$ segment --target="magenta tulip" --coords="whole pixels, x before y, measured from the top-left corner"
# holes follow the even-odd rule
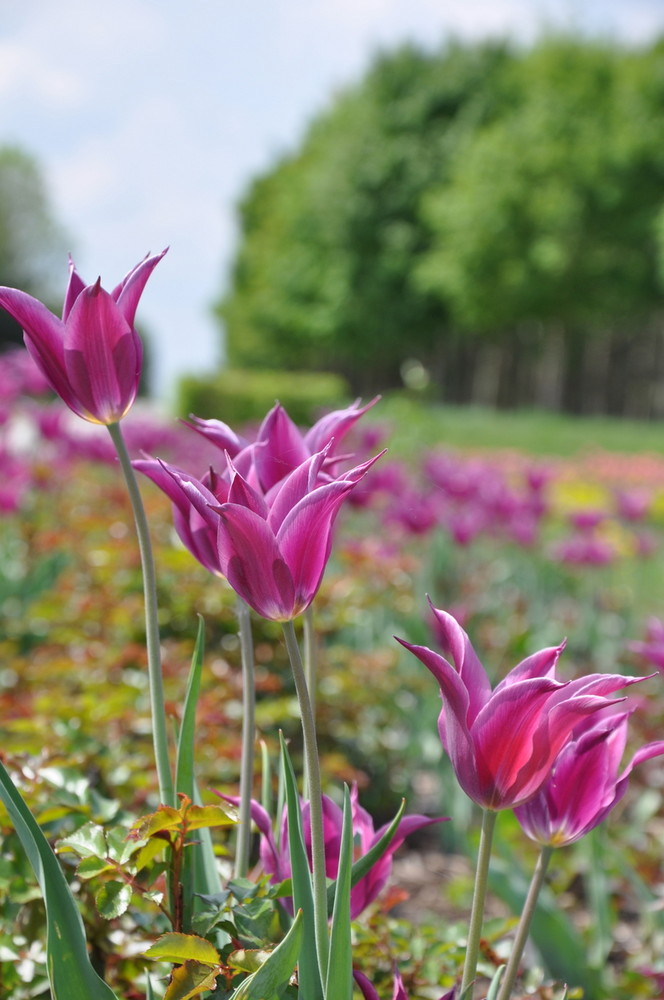
[[[378,401],[377,397],[361,408],[356,401],[348,407],[327,413],[305,432],[301,431],[280,404],[276,404],[265,417],[253,442],[239,436],[226,424],[218,420],[205,420],[192,416],[188,425],[232,458],[239,471],[254,486],[265,492],[277,484],[309,458],[327,448],[325,472],[331,477],[342,457],[335,452],[341,441],[362,415]],[[248,463],[249,456],[254,468],[250,471]]]
[[[134,328],[134,319],[139,300],[150,274],[165,252],[147,257],[131,270],[111,293],[103,290],[99,278],[94,284],[85,286],[71,261],[69,281],[61,320],[52,314],[40,301],[14,288],[0,287],[0,304],[23,328],[26,347],[50,386],[76,414],[91,422],[104,425],[114,424],[127,413],[137,395],[142,363],[142,344]]]
[[[217,545],[221,571],[238,595],[262,617],[277,621],[290,621],[304,611],[312,602],[319,588],[331,548],[333,525],[344,500],[377,459],[371,459],[331,481],[323,472],[330,445],[304,462],[263,496],[246,481],[233,466],[227,502],[213,507],[219,518]]]
[[[408,835],[428,825],[446,821],[445,817],[432,818],[421,815],[403,815],[395,834],[386,851],[370,870],[351,890],[351,915],[354,919],[375,900],[388,881],[392,868],[392,856]],[[291,877],[287,814],[284,808],[280,832],[276,840],[273,833],[271,817],[257,801],[252,801],[251,816],[260,833],[260,857],[263,869],[271,878],[272,883],[277,884]],[[338,873],[343,823],[343,810],[328,796],[322,795],[326,877],[334,880]],[[357,857],[363,856],[381,839],[389,824],[375,830],[372,818],[359,804],[357,786],[353,785],[351,792],[352,824]],[[302,824],[305,845],[311,859],[311,831],[309,802],[304,802],[302,808]],[[221,795],[225,800],[235,804],[240,800],[236,797]]]
[[[622,798],[627,790],[630,774],[637,764],[664,753],[664,741],[652,742],[640,748],[619,775],[619,770],[627,739],[629,711],[619,712],[603,712],[579,725],[573,739],[562,749],[554,763],[552,773],[536,795],[515,809],[515,813],[525,833],[541,845],[557,847],[574,843],[599,824]]]
[[[379,996],[375,988],[368,978],[361,972],[354,970],[353,975],[356,982],[360,989],[365,1000],[380,1000]],[[401,975],[395,967],[394,974],[392,1000],[408,1000],[408,996],[406,992]],[[454,1000],[456,993],[455,987],[453,988],[440,997],[440,1000]]]
[[[565,683],[555,679],[556,664],[564,645],[541,650],[521,662],[493,690],[466,633],[452,616],[432,607],[444,648],[451,654],[454,666],[443,656],[427,648],[398,640],[423,662],[440,684],[443,703],[438,725],[441,741],[452,762],[459,783],[469,797],[485,809],[496,810],[513,807],[525,802],[537,792],[549,775],[557,755],[570,738],[576,726],[595,712],[614,703],[605,696],[644,678],[595,674]]]

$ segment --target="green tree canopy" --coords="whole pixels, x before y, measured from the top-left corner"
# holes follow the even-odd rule
[[[396,384],[401,362],[415,356],[431,369],[449,397],[464,380],[470,385],[485,345],[501,346],[501,367],[516,369],[524,343],[535,356],[555,330],[571,372],[592,364],[581,356],[593,333],[601,332],[616,357],[661,312],[664,263],[664,42],[642,49],[556,36],[521,50],[501,44],[448,45],[433,53],[409,45],[378,57],[362,81],[342,92],[310,126],[298,150],[252,183],[240,207],[241,238],[229,291],[220,305],[231,361],[247,366],[338,369],[362,392]]]
[[[364,81],[339,95],[331,109],[312,124],[299,150],[252,184],[240,207],[242,238],[234,269],[232,288],[218,309],[227,326],[227,349],[232,363],[301,368],[327,367],[339,370],[362,389],[395,382],[403,357],[429,351],[433,335],[446,325],[447,305],[413,281],[415,261],[429,248],[430,232],[419,217],[422,197],[447,174],[449,158],[461,134],[496,116],[501,103],[500,78],[509,56],[503,44],[467,48],[454,43],[435,57],[409,46],[379,57]]]
[[[55,219],[37,163],[31,156],[16,147],[0,147],[0,284],[20,289],[49,302],[55,295],[54,276],[62,277],[68,247],[63,231]],[[4,343],[21,341],[21,330],[4,311],[0,311],[0,351]]]

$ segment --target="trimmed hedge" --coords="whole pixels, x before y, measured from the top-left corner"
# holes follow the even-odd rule
[[[177,415],[185,417],[192,413],[205,419],[218,418],[232,425],[260,420],[278,400],[296,423],[307,423],[317,418],[322,410],[334,408],[349,402],[350,387],[343,377],[332,373],[226,369],[212,376],[185,376],[179,381],[176,405]]]

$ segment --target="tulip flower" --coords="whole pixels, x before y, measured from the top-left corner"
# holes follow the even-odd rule
[[[242,475],[264,492],[274,486],[309,458],[331,445],[326,455],[326,474],[332,475],[341,458],[334,453],[341,440],[351,429],[360,417],[378,401],[378,396],[363,407],[356,401],[348,407],[327,413],[303,434],[281,405],[277,403],[264,418],[254,443],[239,436],[220,420],[205,420],[192,416],[187,424],[232,458]],[[247,463],[250,458],[254,468],[252,476]]]
[[[374,986],[364,974],[354,969],[353,975],[356,982],[360,989],[365,1000],[380,1000],[379,996]],[[408,1000],[408,996],[405,989],[401,975],[395,967],[392,1000]],[[454,1000],[456,993],[455,987],[453,988],[440,997],[440,1000]]]
[[[351,916],[353,920],[376,899],[388,881],[392,868],[392,857],[408,835],[428,825],[446,821],[446,817],[432,818],[416,814],[403,816],[395,834],[387,849],[371,869],[351,890]],[[279,837],[275,839],[269,814],[258,802],[252,801],[251,816],[260,833],[260,857],[263,869],[274,885],[291,878],[287,814],[284,809]],[[326,878],[335,879],[338,873],[343,823],[343,810],[328,796],[322,795]],[[372,818],[359,804],[357,787],[355,783],[351,790],[352,825],[357,857],[364,856],[381,838],[390,824],[375,830]],[[304,841],[308,853],[311,858],[311,826],[309,801],[302,804],[302,821]],[[217,793],[229,803],[238,804],[238,798]]]
[[[534,797],[515,809],[516,816],[525,833],[533,840],[544,846],[559,847],[574,843],[599,824],[622,798],[627,790],[630,775],[636,765],[646,760],[664,753],[664,741],[651,742],[638,750],[619,775],[619,768],[627,740],[628,722],[631,711],[613,712],[604,712],[580,724],[571,741],[566,744],[557,757],[550,776]]]
[[[238,595],[262,617],[281,622],[291,621],[308,607],[317,593],[330,552],[333,525],[343,501],[377,459],[370,459],[335,479],[326,481],[323,471],[330,445],[308,459],[263,496],[241,476],[230,461],[231,479],[227,502],[212,508],[219,517],[217,544],[221,571]]]
[[[539,651],[521,662],[493,689],[466,633],[450,614],[432,607],[444,648],[450,652],[454,666],[443,656],[427,648],[398,640],[423,662],[439,682],[444,705],[439,718],[439,731],[442,743],[451,760],[459,783],[469,797],[486,810],[499,810],[520,805],[536,793],[548,777],[558,754],[570,738],[576,726],[598,710],[613,703],[606,696],[643,678],[596,673],[567,683],[555,679],[555,668],[564,644]]]
[[[142,344],[134,328],[134,319],[139,300],[150,274],[165,252],[147,257],[132,269],[111,293],[102,288],[99,278],[93,285],[85,286],[71,260],[69,281],[61,319],[56,318],[40,301],[17,289],[0,287],[0,304],[23,328],[26,347],[50,386],[76,414],[91,422],[104,425],[115,424],[127,413],[137,394],[142,362]]]

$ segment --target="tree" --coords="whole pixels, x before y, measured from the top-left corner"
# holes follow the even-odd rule
[[[68,247],[62,230],[55,220],[38,166],[32,157],[15,147],[0,147],[0,284],[21,289],[42,300],[47,300],[58,295],[53,286],[53,275],[61,275]],[[0,311],[0,351],[6,343],[22,343],[21,329],[4,311]]]
[[[342,372],[356,388],[365,391],[397,382],[403,359],[415,355],[428,362],[437,336],[447,325],[447,308],[439,297],[413,283],[414,264],[429,246],[430,233],[419,217],[423,195],[446,176],[450,153],[461,134],[495,115],[501,101],[499,79],[510,56],[503,44],[467,48],[453,43],[434,56],[409,46],[379,57],[363,82],[339,95],[331,109],[312,124],[299,150],[252,184],[240,207],[242,238],[234,269],[231,290],[218,308],[226,325],[228,353],[231,363],[296,368],[328,368]]]

